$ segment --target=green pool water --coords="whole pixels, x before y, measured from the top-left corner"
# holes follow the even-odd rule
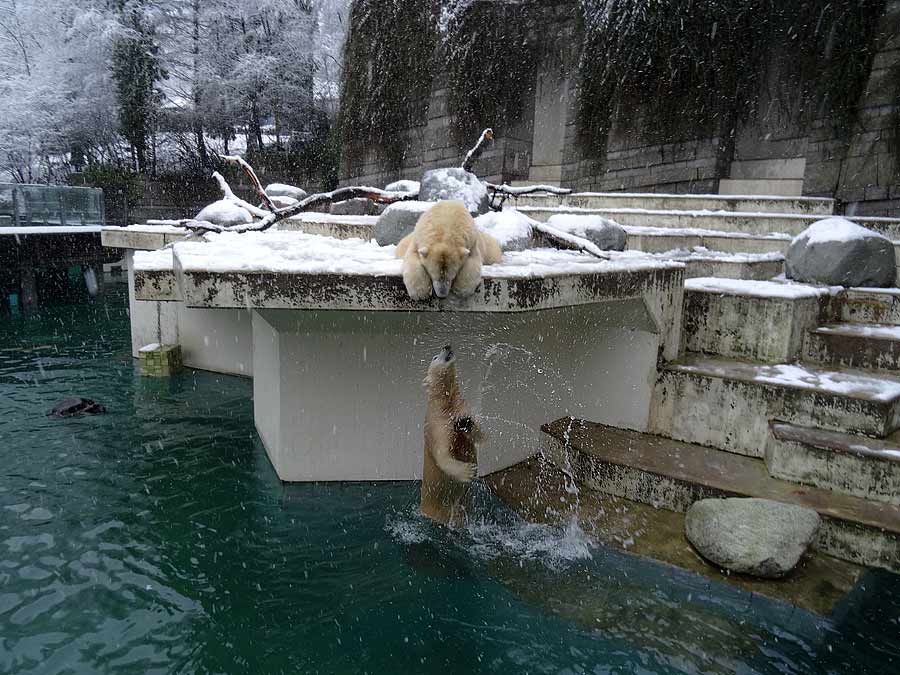
[[[0,317],[0,673],[751,673],[900,673],[900,582],[888,573],[870,573],[830,617],[820,617],[663,566],[591,545],[576,528],[554,529],[520,523],[484,492],[480,520],[465,532],[449,533],[418,517],[416,483],[283,485],[277,480],[253,429],[250,380],[191,371],[170,379],[142,379],[128,353],[128,321],[122,292],[110,291],[97,302],[50,306],[29,317]],[[58,420],[44,416],[59,398],[84,395],[107,405],[107,415]]]

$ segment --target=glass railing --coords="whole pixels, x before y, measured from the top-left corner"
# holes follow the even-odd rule
[[[97,188],[0,183],[0,227],[79,225],[105,225],[104,199],[102,190]]]

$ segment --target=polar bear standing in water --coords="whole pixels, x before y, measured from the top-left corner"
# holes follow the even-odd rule
[[[461,201],[446,200],[437,203],[422,214],[416,224],[414,231],[401,240],[396,249],[396,256],[403,258],[403,279],[409,295],[414,300],[425,300],[431,297],[432,291],[439,298],[446,298],[452,292],[456,295],[464,297],[471,296],[481,282],[481,264],[493,264],[501,261],[502,254],[499,244],[492,236],[478,230],[472,217]]]
[[[448,344],[431,360],[424,383],[427,391],[427,408],[424,435],[425,440],[423,478],[421,490],[421,512],[434,520],[453,527],[466,524],[465,499],[471,482],[477,475],[477,445],[483,441],[483,435],[461,396],[456,378],[455,355]]]

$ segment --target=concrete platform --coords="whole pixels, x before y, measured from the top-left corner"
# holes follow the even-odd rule
[[[829,615],[842,599],[858,582],[866,568],[813,550],[786,579],[765,580],[723,571],[699,557],[684,536],[684,515],[590,489],[582,484],[573,489],[572,478],[541,455],[486,477],[490,488],[504,503],[526,521],[566,527],[574,519],[589,537],[600,544],[687,570],[706,580],[735,587],[749,593],[779,600],[824,616]]]
[[[720,211],[792,213],[820,216],[827,216],[833,213],[834,201],[828,198],[745,195],[702,195],[647,193],[613,193],[576,193],[560,196],[548,194],[525,195],[517,198],[513,203],[518,207],[569,207],[595,209],[648,209],[657,210]]]
[[[832,366],[838,366],[896,373],[900,368],[900,326],[884,324],[849,323],[836,323],[816,327],[807,334],[804,349],[804,359],[809,362]]]
[[[831,370],[795,364],[766,365],[719,359],[688,356],[663,369],[655,388],[650,427],[651,433],[754,457],[763,457],[768,435],[768,421],[775,419],[804,426],[884,437],[900,427],[900,379],[851,371]]]
[[[553,461],[591,489],[673,511],[683,512],[696,500],[708,497],[735,496],[760,497],[815,509],[824,520],[813,547],[822,552],[855,563],[900,571],[900,508],[881,502],[873,502],[813,487],[802,487],[770,477],[763,461],[655,436],[567,418],[542,427],[548,437],[548,451]]]
[[[626,247],[631,250],[638,250],[650,253],[660,253],[675,250],[688,250],[700,247],[713,251],[728,253],[743,253],[754,254],[777,253],[784,254],[790,245],[791,237],[787,235],[752,235],[740,233],[697,229],[678,230],[669,228],[624,226],[627,235]]]
[[[776,422],[772,424],[765,457],[767,468],[773,477],[868,499],[882,501],[900,507],[900,441],[895,433],[890,439],[882,440]]]
[[[484,267],[482,285],[470,299],[410,301],[391,250],[361,241],[328,239],[288,231],[261,234],[219,235],[208,242],[184,242],[174,245],[173,267],[179,301],[169,304],[210,312],[249,312],[252,316],[252,357],[255,423],[277,473],[284,481],[413,479],[421,476],[424,399],[421,383],[428,362],[442,344],[453,343],[465,394],[490,437],[479,458],[481,472],[491,472],[522,460],[539,449],[540,425],[550,410],[586,415],[629,428],[647,428],[656,364],[679,355],[684,265],[633,253],[612,254],[607,262],[582,253],[546,250],[507,253],[502,264]],[[147,278],[143,288],[157,291]]]
[[[102,228],[101,239],[103,247],[131,250],[153,250],[162,249],[167,245],[185,239],[190,232],[186,229],[176,225],[171,221],[148,221],[148,224],[121,227],[115,226],[106,226]]]
[[[841,294],[838,316],[841,321],[867,324],[874,323],[894,325],[900,325],[900,289],[893,288],[883,289],[861,288],[849,288]]]
[[[805,338],[808,332],[817,326],[830,298],[829,290],[802,285],[791,285],[762,281],[735,281],[708,277],[687,279],[685,285],[683,332],[685,349],[690,352],[753,360],[768,363],[781,363],[798,359],[801,355]]]

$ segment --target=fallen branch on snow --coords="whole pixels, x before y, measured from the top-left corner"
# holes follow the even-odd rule
[[[552,227],[544,223],[536,222],[532,224],[532,230],[554,247],[565,250],[579,250],[604,260],[609,260],[610,256],[590,241],[585,238],[565,232]]]
[[[239,165],[250,180],[257,194],[266,208],[271,212],[276,211],[276,207],[265,191],[254,170],[251,165],[242,158],[238,156],[220,155],[220,158],[226,163]]]

